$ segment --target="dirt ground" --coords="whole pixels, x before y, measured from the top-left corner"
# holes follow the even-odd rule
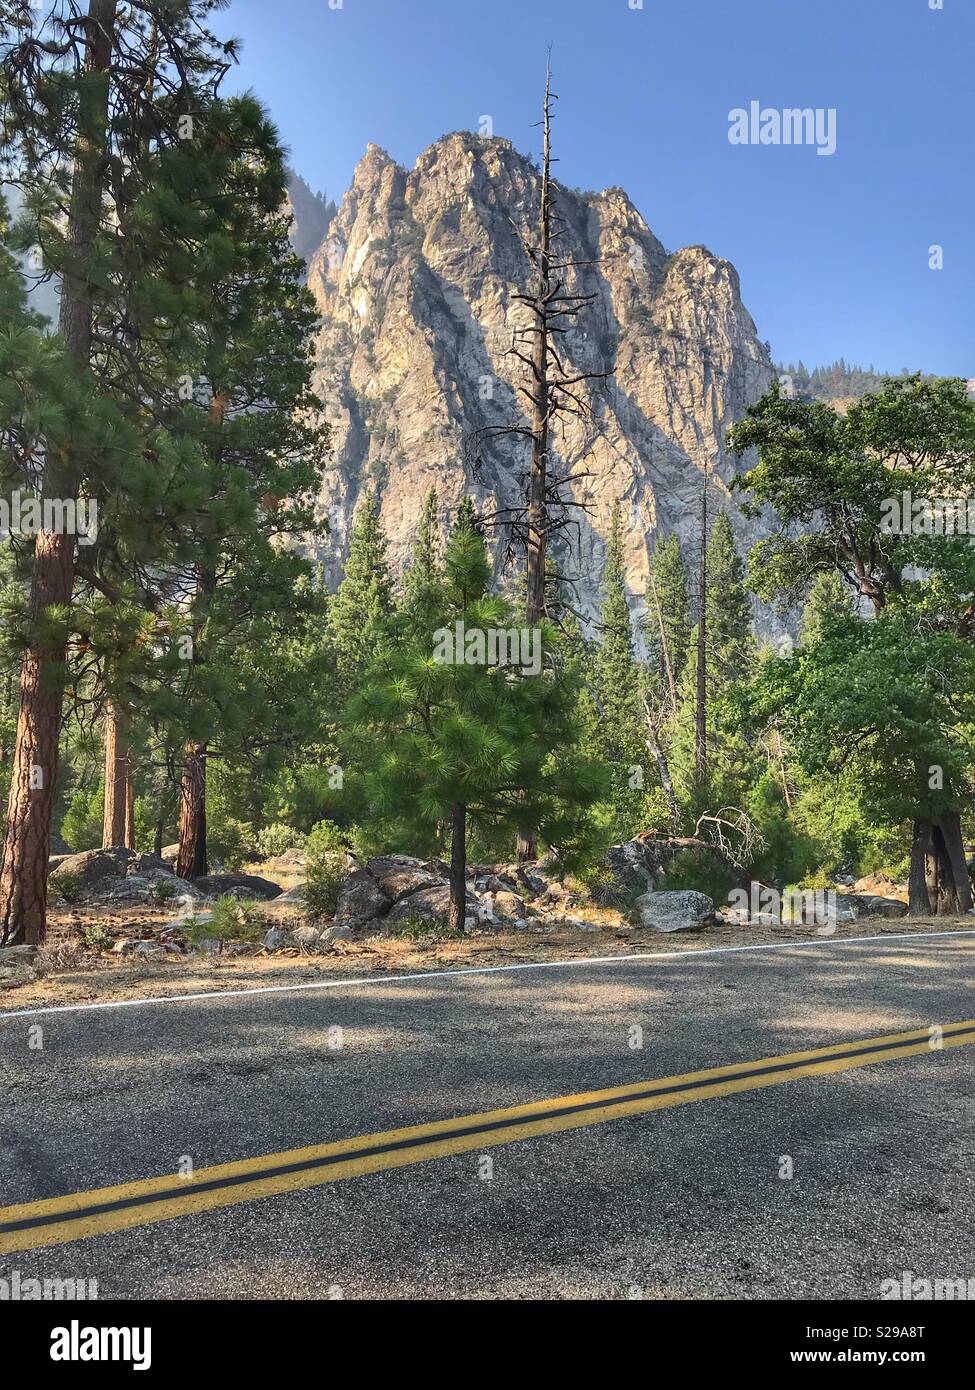
[[[116,936],[162,940],[172,937],[171,910],[135,907],[112,911],[100,907],[88,910],[79,908],[52,912],[48,939],[35,964],[39,977],[28,983],[0,991],[0,1011],[292,984],[323,980],[597,957],[635,955],[823,939],[816,927],[743,925],[720,922],[697,931],[663,934],[627,927],[617,913],[595,910],[590,930],[563,925],[507,934],[484,930],[458,939],[411,940],[382,936],[334,943],[324,951],[310,953],[295,947],[244,955],[198,952],[157,960],[126,957],[81,948],[77,942],[85,926],[100,925]],[[838,939],[975,928],[975,917],[951,918],[866,918],[838,924],[832,936]],[[294,906],[276,907],[273,902],[260,905],[267,926],[297,926],[301,920]]]

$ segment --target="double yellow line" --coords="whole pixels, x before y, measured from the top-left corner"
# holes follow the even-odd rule
[[[800,1077],[826,1074],[975,1042],[975,1020],[735,1064],[602,1090],[552,1098],[512,1107],[261,1156],[198,1170],[189,1179],[172,1174],[0,1209],[0,1254],[47,1246],[153,1223],[374,1172],[411,1165],[536,1136],[575,1129],[693,1102],[779,1084]]]

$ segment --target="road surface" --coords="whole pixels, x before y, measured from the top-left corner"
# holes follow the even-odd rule
[[[108,1008],[31,1012],[0,1018],[0,1208],[0,1265],[0,1277],[96,1279],[100,1298],[879,1298],[884,1279],[975,1278],[975,991],[975,934],[806,945],[438,976]]]

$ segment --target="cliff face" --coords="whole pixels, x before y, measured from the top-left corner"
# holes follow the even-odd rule
[[[520,501],[526,443],[512,438],[485,447],[477,478],[470,459],[478,429],[524,418],[518,388],[527,369],[510,354],[512,328],[525,321],[515,295],[528,289],[531,267],[516,230],[533,226],[540,178],[535,165],[504,140],[459,133],[439,139],[408,172],[371,144],[317,250],[306,251],[315,232],[302,222],[302,198],[295,197],[296,241],[306,252],[309,283],[322,312],[317,385],[333,427],[335,451],[323,499],[332,524],[332,543],[322,558],[337,577],[356,501],[367,488],[376,490],[395,566],[406,561],[426,494],[435,484],[443,509],[452,509],[467,491],[490,510]],[[710,506],[727,506],[743,552],[760,535],[760,524],[744,519],[727,487],[738,467],[723,444],[727,428],[771,382],[774,368],[741,299],[735,268],[698,245],[669,256],[622,190],[583,193],[559,187],[557,211],[564,220],[558,256],[581,265],[567,273],[570,292],[596,296],[559,343],[570,372],[616,372],[581,388],[594,420],[569,419],[553,440],[560,468],[580,475],[571,492],[587,506],[562,567],[579,576],[578,599],[590,610],[596,605],[612,502],[621,499],[626,520],[626,569],[635,611],[642,609],[648,559],[657,536],[676,530],[690,555],[696,549],[703,469],[713,478]]]

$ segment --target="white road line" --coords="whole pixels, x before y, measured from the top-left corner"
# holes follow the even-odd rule
[[[953,938],[975,935],[974,928],[931,932],[888,934],[849,938],[829,938],[717,948],[703,948],[680,951],[644,953],[603,957],[583,957],[571,960],[530,962],[492,967],[464,967],[458,969],[310,982],[302,984],[256,987],[139,998],[105,1002],[30,1008],[0,1013],[0,1020],[56,1013],[81,1012],[184,1002],[362,986],[410,983],[423,980],[532,970],[592,966],[650,961],[690,959],[706,956],[791,949],[801,947],[840,946],[873,942]]]

